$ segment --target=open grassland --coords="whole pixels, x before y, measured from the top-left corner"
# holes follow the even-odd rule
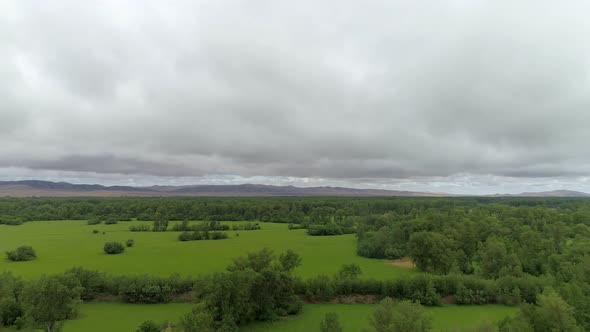
[[[143,321],[151,319],[157,322],[172,321],[177,321],[180,316],[191,309],[191,304],[138,305],[114,303],[89,303],[81,306],[80,317],[74,320],[67,321],[64,327],[64,332],[85,331],[85,332],[104,331],[122,332],[132,331]],[[350,332],[357,332],[368,326],[368,318],[377,305],[356,304],[352,305],[340,304],[310,304],[304,306],[302,314],[273,322],[257,323],[243,328],[242,331],[251,332],[281,331],[285,332],[318,331],[320,322],[327,312],[334,312],[338,314],[345,331]],[[481,306],[450,306],[426,308],[433,318],[433,326],[436,331],[456,331],[466,328],[478,326],[481,322],[496,322],[516,312],[518,308],[512,307],[489,305]]]
[[[261,223],[262,230],[256,231],[228,231],[229,239],[217,240],[181,242],[177,239],[179,232],[129,232],[129,226],[141,222],[122,222],[112,225],[88,225],[83,221],[38,221],[16,226],[0,225],[0,253],[24,245],[30,245],[36,250],[38,259],[27,262],[10,262],[2,257],[0,261],[0,271],[8,270],[27,278],[35,278],[43,274],[58,273],[75,266],[80,266],[114,274],[132,274],[145,273],[164,276],[176,273],[183,275],[192,275],[224,270],[235,258],[248,252],[267,247],[278,253],[287,249],[292,249],[302,257],[304,263],[295,272],[302,277],[309,277],[321,274],[334,274],[342,264],[357,263],[361,268],[364,276],[378,279],[393,278],[418,272],[412,269],[393,266],[382,260],[362,258],[355,254],[355,235],[328,236],[318,237],[308,236],[304,230],[288,230],[286,224]],[[136,245],[119,255],[105,255],[103,250],[104,243],[110,241],[124,242],[128,239],[133,239]],[[98,234],[91,233],[94,229],[99,230]]]

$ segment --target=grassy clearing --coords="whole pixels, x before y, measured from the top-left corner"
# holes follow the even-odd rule
[[[0,257],[0,271],[7,270],[27,278],[33,278],[50,273],[59,273],[74,266],[81,266],[115,274],[130,274],[145,273],[157,275],[169,275],[173,273],[184,275],[192,275],[224,270],[233,259],[247,252],[267,247],[279,252],[290,248],[303,257],[303,265],[296,270],[297,274],[303,277],[335,273],[342,264],[355,263],[361,267],[364,277],[379,278],[392,278],[417,273],[414,269],[407,269],[388,265],[385,260],[367,259],[356,255],[355,235],[320,237],[307,236],[304,230],[288,230],[286,224],[261,223],[262,231],[228,231],[230,239],[214,241],[198,241],[182,242],[177,240],[178,232],[128,232],[131,222],[120,222],[114,225],[88,225],[83,221],[43,221],[41,222],[28,222],[19,226],[0,225],[0,253],[11,250],[21,245],[31,245],[39,255],[36,260],[28,262],[10,262]],[[130,238],[135,240],[135,246],[118,255],[107,255],[103,253],[104,242],[115,241],[124,242]],[[99,230],[99,234],[92,234],[93,229]]]
[[[353,332],[361,331],[368,326],[368,318],[377,305],[353,304],[319,304],[315,305],[306,305],[302,314],[298,316],[274,322],[259,323],[246,327],[241,331],[250,332],[261,332],[280,331],[284,332],[309,331],[318,331],[320,322],[326,313],[333,312],[337,313],[344,330],[348,332]],[[516,312],[518,308],[512,307],[489,305],[481,306],[450,306],[426,308],[433,318],[433,327],[435,331],[454,331],[477,326],[483,322],[496,322]]]
[[[159,323],[166,321],[177,321],[180,316],[191,309],[191,304],[138,305],[114,303],[89,303],[81,306],[80,317],[75,320],[67,321],[64,327],[64,332],[83,331],[87,332],[112,331],[132,331],[145,320],[151,319]],[[241,330],[247,332],[260,332],[281,331],[285,332],[312,331],[319,331],[319,323],[327,312],[334,312],[338,314],[345,331],[352,332],[360,331],[368,326],[368,318],[374,309],[376,305],[355,304],[351,305],[341,304],[315,304],[305,305],[302,315],[274,322],[249,325]],[[483,306],[450,306],[427,308],[433,318],[433,326],[436,331],[455,331],[470,327],[474,327],[483,322],[495,322],[515,313],[518,308],[490,305]]]

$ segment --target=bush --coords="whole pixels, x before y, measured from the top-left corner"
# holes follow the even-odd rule
[[[112,219],[109,219],[105,221],[105,225],[111,225],[119,223],[117,221]]]
[[[342,235],[343,231],[341,227],[333,223],[329,223],[331,224],[321,225],[313,225],[309,227],[307,231],[308,235],[315,236],[321,236]]]
[[[94,234],[98,234],[101,232],[99,230],[95,229],[91,232]]]
[[[104,246],[104,252],[107,254],[118,254],[124,252],[124,246],[119,242],[106,242]]]
[[[136,332],[159,332],[161,331],[160,326],[153,321],[151,320],[146,320],[148,321],[144,321],[137,329]]]
[[[16,225],[20,225],[24,223],[24,221],[23,219],[19,217],[5,216],[0,216],[0,224],[16,226]]]
[[[102,221],[100,219],[96,218],[92,218],[92,219],[87,220],[87,224],[90,225],[96,225],[101,223]]]
[[[6,255],[9,260],[14,261],[28,261],[32,260],[36,258],[36,254],[33,248],[29,246],[22,246],[20,247],[19,247],[15,250],[6,252]]]
[[[129,231],[134,232],[142,232],[151,231],[151,227],[149,225],[145,224],[134,224],[129,227]]]
[[[185,231],[178,236],[179,241],[187,241],[210,240],[216,240],[227,239],[228,235],[224,232],[214,231],[211,232],[207,231],[201,231],[187,232]]]
[[[132,239],[128,239],[126,242],[126,247],[133,247],[134,245],[134,240]]]

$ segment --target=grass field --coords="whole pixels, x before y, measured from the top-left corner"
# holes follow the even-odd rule
[[[335,273],[342,264],[355,263],[360,266],[365,277],[378,278],[389,278],[416,273],[414,269],[406,269],[389,265],[382,260],[362,258],[356,255],[354,235],[319,237],[307,236],[304,230],[288,230],[286,224],[261,223],[262,231],[239,231],[239,238],[234,231],[228,231],[230,238],[225,240],[181,242],[177,240],[178,232],[157,233],[153,232],[128,232],[130,224],[139,222],[123,222],[113,225],[88,225],[83,221],[40,221],[26,223],[19,226],[0,225],[0,252],[4,253],[21,245],[32,245],[38,256],[37,260],[26,262],[10,262],[4,258],[0,259],[0,271],[7,270],[27,278],[35,278],[42,274],[59,273],[74,266],[81,266],[115,274],[128,274],[147,273],[157,275],[169,275],[176,272],[182,275],[197,274],[223,270],[235,258],[248,252],[267,247],[279,252],[288,249],[292,249],[303,257],[303,264],[295,273],[303,277]],[[108,241],[119,241],[123,242],[130,238],[135,239],[135,246],[127,249],[125,253],[118,255],[107,255],[103,253],[103,244]],[[92,234],[93,229],[99,230],[100,234]]]
[[[143,321],[151,319],[159,323],[166,321],[177,321],[182,314],[190,310],[191,304],[138,305],[111,303],[90,303],[81,306],[80,317],[75,320],[67,321],[64,327],[64,332],[75,332],[80,331],[91,332],[100,331],[127,332],[132,331]],[[304,306],[303,313],[298,316],[281,320],[276,322],[250,325],[241,330],[247,332],[259,332],[280,331],[284,332],[319,331],[319,323],[326,312],[334,312],[338,314],[345,331],[352,332],[357,332],[368,326],[368,318],[375,306],[359,304],[350,305],[340,304],[315,304]],[[483,322],[496,322],[516,312],[517,308],[491,305],[483,306],[451,306],[427,308],[433,318],[433,328],[438,331],[455,331],[465,328],[474,327]]]

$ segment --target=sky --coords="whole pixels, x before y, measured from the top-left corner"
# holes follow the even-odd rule
[[[0,180],[34,179],[115,185],[264,183],[278,185],[319,186],[323,185],[472,194],[507,193],[567,189],[590,192],[590,30],[589,1],[500,0],[278,1],[274,0],[142,1],[40,1],[6,0],[0,2]]]

